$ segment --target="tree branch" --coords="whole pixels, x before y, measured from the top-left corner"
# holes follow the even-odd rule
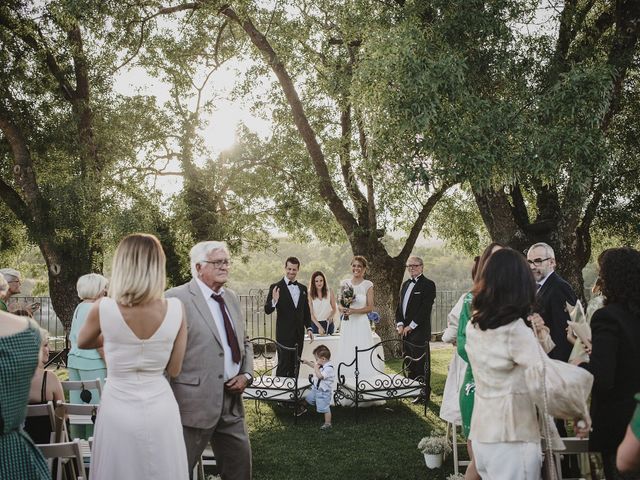
[[[413,225],[402,249],[399,254],[395,258],[396,260],[404,262],[409,256],[414,247],[418,237],[430,213],[437,203],[451,186],[453,186],[453,183],[446,183],[433,193],[426,201],[416,219]]]
[[[219,12],[229,18],[243,28],[256,48],[264,55],[267,62],[277,77],[291,110],[295,124],[305,144],[315,169],[318,179],[319,193],[330,209],[338,222],[348,235],[352,235],[357,226],[356,220],[337,194],[331,182],[331,178],[322,149],[317,140],[316,135],[308,120],[296,89],[286,68],[267,39],[255,26],[250,19],[241,19],[231,7],[225,7]]]

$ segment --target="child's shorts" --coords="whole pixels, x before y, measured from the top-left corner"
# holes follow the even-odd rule
[[[317,413],[330,413],[331,391],[326,391],[320,390],[316,388],[312,388],[308,393],[305,399],[311,405],[315,405]]]

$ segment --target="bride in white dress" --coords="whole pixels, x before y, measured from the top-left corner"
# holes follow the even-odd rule
[[[178,406],[164,372],[172,377],[177,376],[181,369],[186,346],[187,333],[182,304],[178,299],[164,299],[165,281],[165,256],[157,237],[144,234],[134,234],[124,238],[115,253],[109,290],[110,298],[103,298],[94,304],[78,337],[79,348],[96,348],[104,345],[108,377],[97,416],[91,467],[91,480],[134,479],[146,479],[187,480],[188,466]]]
[[[373,283],[364,278],[367,266],[367,260],[362,256],[357,255],[353,257],[351,264],[352,278],[341,281],[341,286],[350,285],[353,289],[356,298],[347,309],[340,304],[338,308],[343,315],[347,315],[348,319],[343,317],[340,327],[340,337],[338,358],[335,363],[336,367],[342,362],[346,364],[351,363],[355,358],[355,348],[366,349],[373,346],[373,335],[367,314],[373,311],[374,305]],[[371,351],[358,355],[359,381],[371,379],[376,373],[371,361]],[[340,367],[339,374],[349,378],[354,378],[355,365],[350,367]]]

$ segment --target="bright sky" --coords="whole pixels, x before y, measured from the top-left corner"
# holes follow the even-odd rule
[[[221,152],[231,147],[235,143],[237,126],[243,123],[252,131],[264,138],[268,137],[271,132],[270,122],[255,115],[250,111],[251,106],[245,102],[231,99],[231,92],[238,77],[247,68],[247,64],[229,61],[210,76],[204,91],[204,100],[215,99],[216,110],[210,115],[205,115],[204,119],[207,125],[200,133],[214,158]],[[116,91],[126,95],[132,95],[136,93],[155,96],[160,106],[169,99],[170,86],[156,78],[150,77],[141,67],[133,67],[116,78],[115,85]],[[182,188],[182,181],[180,177],[160,177],[155,184],[168,196],[177,193]],[[180,166],[177,162],[168,166],[169,170],[173,171],[180,170]],[[197,162],[203,163],[205,159],[196,159]],[[196,105],[193,101],[190,108]]]

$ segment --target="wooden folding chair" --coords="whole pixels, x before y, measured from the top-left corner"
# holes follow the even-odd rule
[[[56,480],[63,480],[63,469],[71,473],[67,475],[67,480],[69,480],[69,477],[79,480],[87,480],[87,476],[84,467],[80,444],[78,441],[60,443],[42,444],[38,446],[44,457],[52,460],[50,467],[52,472],[55,472]]]
[[[50,401],[45,404],[28,405],[27,410],[26,417],[43,417],[48,416],[50,423],[51,433],[50,442],[54,442],[53,436],[56,426],[55,413],[53,403],[54,402]]]
[[[458,475],[460,471],[460,467],[468,467],[471,462],[468,460],[460,460],[459,455],[459,447],[462,446],[466,451],[466,443],[459,443],[457,440],[458,426],[451,423],[447,423],[447,429],[446,434],[451,442],[452,451],[454,468],[454,474]]]

